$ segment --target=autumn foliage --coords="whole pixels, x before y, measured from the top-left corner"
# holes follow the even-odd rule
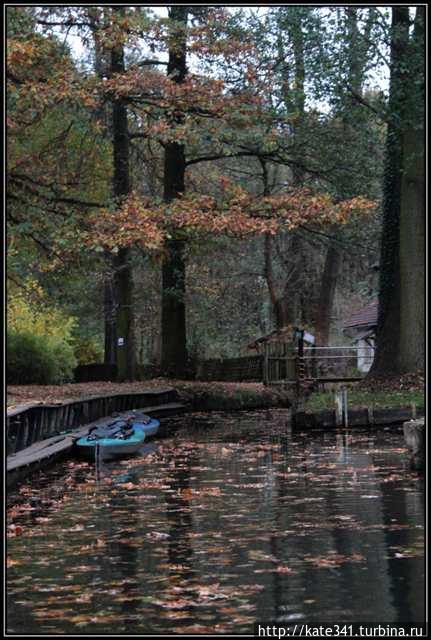
[[[101,78],[93,74],[82,76],[75,67],[70,57],[61,52],[57,40],[34,33],[25,38],[11,38],[8,43],[8,82],[13,108],[9,109],[8,124],[10,133],[11,185],[31,196],[33,201],[44,200],[59,170],[45,162],[39,167],[40,147],[35,148],[34,158],[20,141],[29,126],[36,127],[52,110],[66,105],[93,114],[91,126],[95,136],[100,125],[98,111],[111,100],[125,100],[139,122],[139,135],[157,141],[161,146],[173,142],[195,146],[208,134],[219,146],[249,133],[249,129],[269,117],[265,105],[265,83],[258,76],[252,62],[253,47],[249,42],[229,37],[223,30],[224,8],[213,8],[207,17],[205,26],[201,24],[190,27],[187,34],[187,52],[203,59],[222,59],[241,65],[245,81],[239,90],[231,91],[226,81],[190,71],[180,84],[155,67],[133,64],[123,73]],[[79,209],[80,202],[70,203],[77,211],[73,224],[61,222],[61,238],[54,238],[55,252],[69,254],[82,246],[113,251],[136,244],[150,251],[161,250],[166,240],[179,230],[184,234],[225,234],[241,238],[260,233],[276,234],[280,229],[292,230],[309,223],[316,225],[343,224],[354,214],[365,214],[374,204],[362,197],[336,203],[328,193],[315,193],[309,188],[290,188],[276,195],[257,197],[223,177],[218,177],[218,196],[187,191],[168,205],[155,198],[142,197],[136,190],[120,203],[102,203],[90,211]],[[162,19],[143,24],[134,10],[123,16],[113,13],[107,23],[100,27],[101,13],[98,7],[98,37],[100,46],[106,50],[124,41],[134,47],[139,37],[153,48],[176,47],[168,21]],[[59,207],[58,189],[63,197],[76,193],[76,186],[87,182],[93,167],[82,162],[80,176],[62,174],[55,197]],[[259,140],[266,154],[277,147],[278,128],[270,125]],[[76,15],[71,13],[63,23],[70,28],[91,25],[89,15],[83,7]],[[65,131],[46,141],[47,146],[67,144],[70,140],[69,132]],[[230,148],[221,154],[228,157],[235,149]]]
[[[134,193],[117,209],[102,209],[94,213],[90,218],[91,229],[84,234],[86,243],[93,248],[101,247],[112,250],[135,243],[148,250],[159,250],[173,231],[181,229],[188,233],[215,234],[225,234],[243,238],[253,234],[266,233],[275,234],[282,229],[292,230],[310,222],[318,225],[346,223],[351,215],[365,214],[374,208],[374,203],[360,196],[336,204],[329,194],[313,194],[309,188],[293,189],[278,195],[257,198],[222,178],[222,183],[225,192],[222,198],[196,194],[182,195],[170,203],[155,203]]]
[[[10,264],[18,268],[10,272],[19,282],[23,247],[29,252],[26,264],[30,271],[36,268],[41,278],[93,268],[105,293],[103,316],[119,323],[120,309],[133,311],[133,304],[121,297],[126,290],[131,294],[135,274],[125,268],[132,260],[128,248],[137,247],[160,258],[165,272],[173,254],[177,260],[190,239],[193,247],[205,247],[208,240],[223,236],[243,241],[265,233],[268,237],[304,228],[324,234],[369,213],[375,204],[363,196],[342,200],[335,185],[321,177],[312,160],[313,152],[304,147],[303,156],[294,150],[299,121],[314,120],[313,110],[302,115],[289,107],[275,108],[273,96],[279,91],[272,70],[273,61],[261,57],[255,40],[223,7],[189,8],[182,12],[169,11],[169,18],[158,18],[136,7],[103,7],[38,8],[27,31],[15,30],[8,39],[8,175]],[[161,283],[164,310],[171,290],[179,301],[185,294],[185,262],[172,268],[174,281]],[[79,37],[89,58],[76,61],[66,44],[69,34]],[[272,189],[262,183],[264,171],[281,170],[280,183]],[[123,127],[114,126],[114,121],[121,111]],[[244,168],[254,177],[241,179]],[[112,297],[112,314],[108,309],[108,296]],[[295,180],[299,168],[304,179]],[[182,324],[175,317],[170,326]]]

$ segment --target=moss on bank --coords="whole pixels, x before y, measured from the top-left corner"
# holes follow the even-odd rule
[[[347,392],[348,398],[348,406],[353,409],[367,408],[368,407],[379,409],[390,408],[396,409],[397,408],[410,407],[412,403],[415,403],[418,409],[424,407],[425,401],[425,397],[423,391],[417,390],[394,390],[374,391],[352,388],[348,388]],[[335,405],[334,395],[334,391],[328,392],[313,393],[306,403],[305,408],[306,412],[311,412],[334,409]]]

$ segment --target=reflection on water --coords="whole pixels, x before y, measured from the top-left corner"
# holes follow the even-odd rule
[[[101,464],[96,481],[94,464],[74,461],[55,467],[42,477],[37,489],[21,488],[21,508],[10,513],[19,534],[8,540],[8,628],[10,633],[251,633],[255,620],[276,620],[281,624],[298,620],[311,623],[379,622],[384,623],[422,622],[424,618],[423,488],[421,479],[406,468],[404,443],[400,430],[340,433],[290,433],[283,411],[232,414],[195,414],[184,418],[184,427],[171,439],[161,440],[141,457]]]

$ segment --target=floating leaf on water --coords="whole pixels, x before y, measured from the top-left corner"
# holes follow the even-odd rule
[[[164,612],[163,616],[166,618],[171,619],[186,619],[192,617],[192,615],[190,612],[182,610],[174,610],[172,611],[168,611]]]
[[[167,539],[171,536],[167,533],[165,533],[156,531],[152,531],[148,533],[147,532],[146,537],[150,539],[157,540]]]
[[[122,483],[118,483],[122,488],[128,490],[132,490],[136,488],[136,486],[134,483],[130,482],[120,482]]]
[[[75,602],[80,603],[87,603],[91,602],[93,598],[93,594],[83,594],[79,596],[78,595],[75,599]]]
[[[278,573],[289,574],[298,573],[295,571],[287,566],[279,566],[275,568],[275,571]]]
[[[59,609],[55,610],[43,609],[37,609],[32,612],[35,617],[41,619],[53,619],[51,618],[59,619],[63,619],[66,614],[72,612],[72,609]]]
[[[13,525],[9,525],[7,530],[8,534],[8,535],[17,536],[23,533],[23,528],[19,525],[11,524]]]
[[[18,565],[22,563],[18,560],[10,558],[7,558],[7,560],[6,564],[7,568],[17,565]]]

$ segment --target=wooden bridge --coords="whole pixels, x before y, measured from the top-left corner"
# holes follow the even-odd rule
[[[266,342],[264,345],[263,381],[265,385],[279,385],[296,390],[296,395],[300,395],[301,390],[312,389],[317,389],[329,383],[343,383],[361,381],[365,375],[358,370],[358,354],[362,355],[363,360],[367,358],[372,359],[373,355],[360,353],[362,347],[346,346],[318,346],[307,344],[304,339],[304,331],[296,329],[291,340],[285,339],[281,340],[276,338]]]

